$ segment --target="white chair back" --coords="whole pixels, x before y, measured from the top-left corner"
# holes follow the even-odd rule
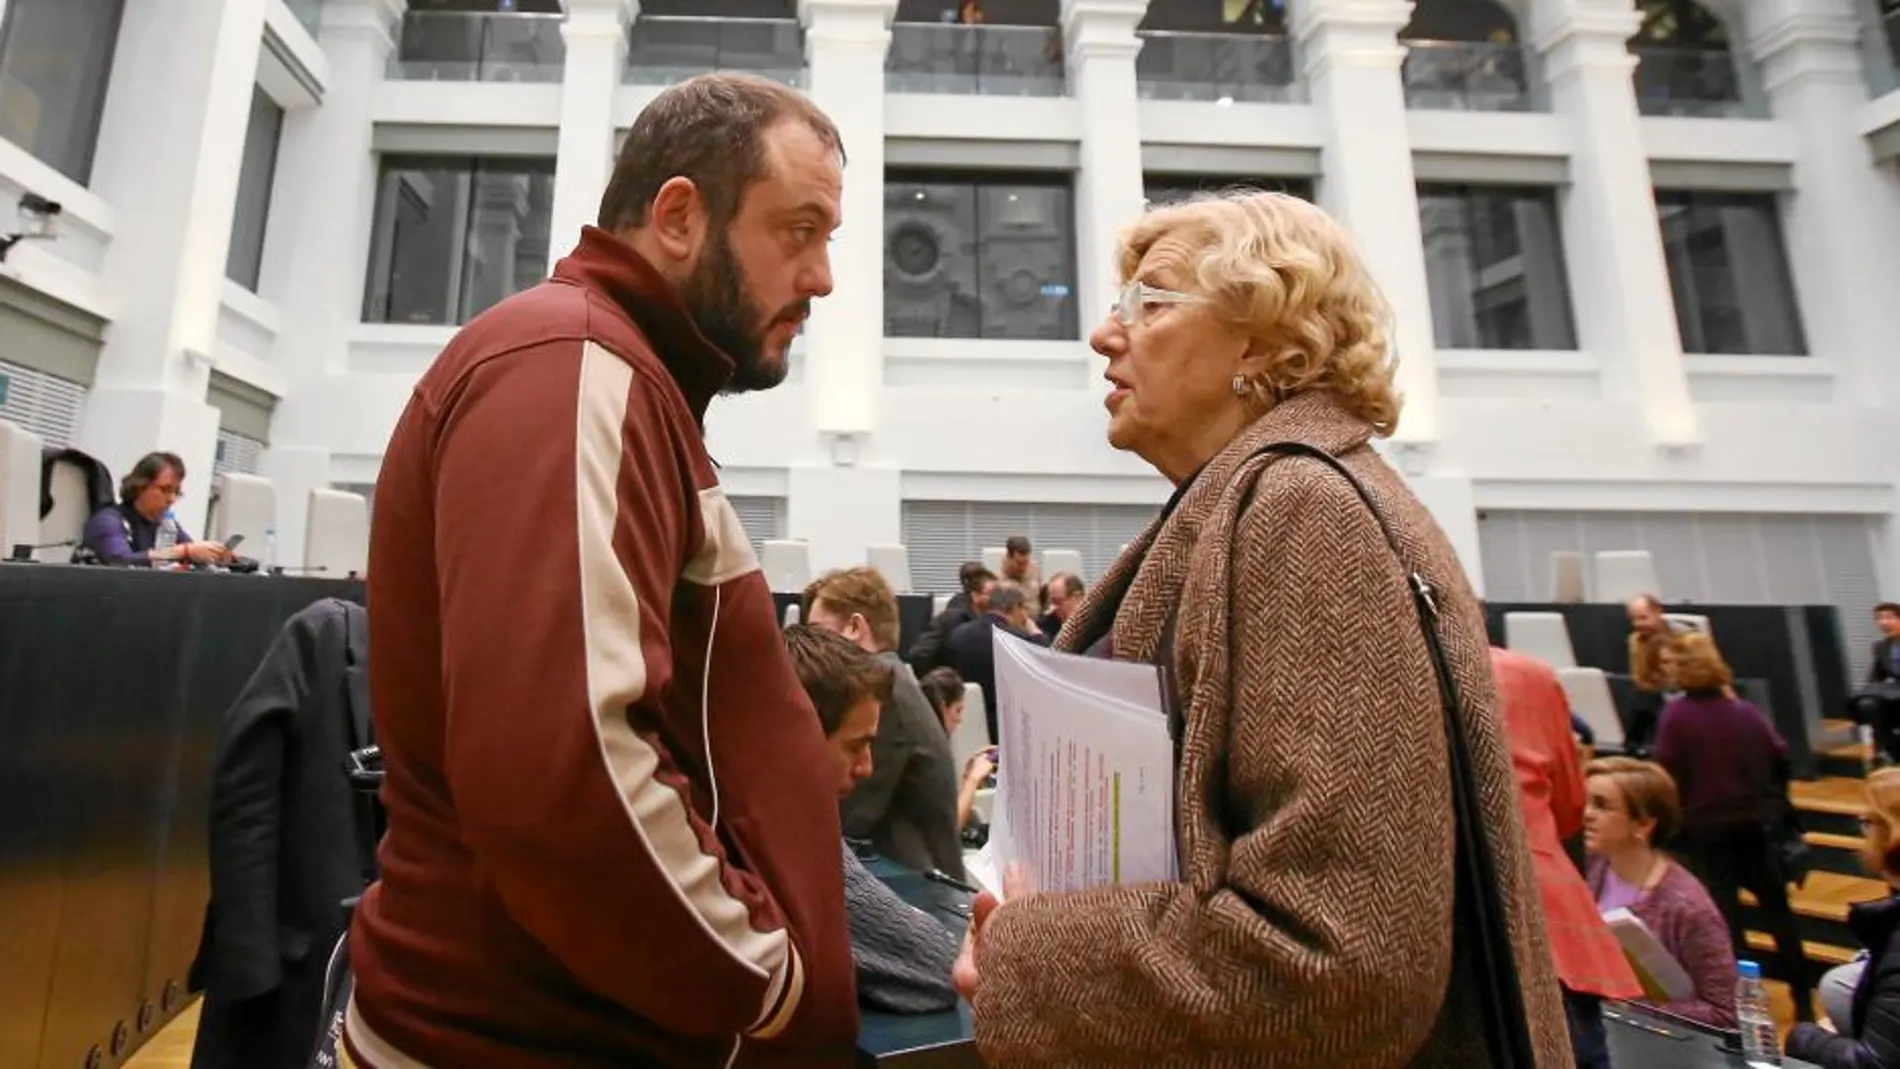
[[[10,558],[15,545],[36,545],[43,541],[39,516],[42,465],[40,439],[29,431],[8,421],[0,420],[0,557]]]
[[[949,603],[954,595],[950,594],[935,594],[932,599],[933,609],[933,618],[947,610]]]
[[[1572,711],[1590,727],[1595,736],[1595,747],[1599,750],[1619,751],[1624,748],[1625,734],[1605,673],[1601,669],[1585,667],[1559,668],[1557,675]]]
[[[783,613],[782,622],[783,627],[787,628],[799,624],[802,618],[802,611],[800,603],[792,602],[787,605]]]
[[[214,478],[214,499],[207,525],[207,538],[228,544],[232,537],[242,534],[246,542],[238,551],[242,555],[263,561],[266,550],[266,534],[277,527],[275,487],[268,479],[240,473],[225,473]]]
[[[779,592],[802,592],[812,581],[809,544],[803,541],[789,540],[767,540],[762,544],[761,567],[772,591]]]
[[[959,775],[971,756],[993,744],[989,731],[985,699],[981,687],[975,683],[966,683],[963,717],[950,740],[954,766]]]
[[[52,466],[47,488],[52,500],[52,508],[39,522],[38,544],[76,541],[82,536],[85,524],[90,518],[91,500],[86,471],[77,464],[62,460]],[[70,559],[71,548],[41,550],[35,557],[40,560],[64,562]]]
[[[869,544],[866,549],[866,563],[881,574],[897,594],[906,594],[912,592],[912,578],[907,547],[902,544]]]
[[[1713,638],[1712,627],[1709,619],[1706,615],[1682,613],[1664,613],[1663,618],[1674,630],[1683,631],[1698,631]]]
[[[1662,596],[1652,554],[1646,550],[1604,551],[1595,553],[1595,602],[1624,602],[1643,594]]]
[[[1507,648],[1539,659],[1559,670],[1576,667],[1574,650],[1563,615],[1556,613],[1530,612],[1507,612],[1504,619],[1505,643]]]
[[[1551,574],[1551,601],[1555,603],[1579,603],[1587,600],[1587,591],[1585,579],[1584,556],[1581,552],[1561,551],[1550,554]]]
[[[1007,552],[1004,547],[984,547],[981,552],[981,558],[985,567],[994,574],[1001,576],[1003,565]]]
[[[324,578],[343,578],[366,575],[369,540],[369,513],[367,500],[359,494],[325,488],[310,490],[305,535],[304,567]]]
[[[1071,549],[1049,549],[1043,551],[1041,563],[1042,567],[1041,574],[1044,581],[1059,573],[1074,575],[1086,583],[1088,577],[1084,574],[1082,556],[1079,551]]]

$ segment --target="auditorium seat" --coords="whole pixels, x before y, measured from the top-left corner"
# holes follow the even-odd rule
[[[1646,550],[1600,551],[1595,554],[1596,571],[1594,601],[1618,603],[1646,594],[1662,596],[1652,554]]]
[[[945,593],[934,594],[932,601],[933,605],[932,614],[933,619],[947,610],[950,601],[956,595]]]
[[[1664,620],[1678,628],[1697,631],[1714,638],[1709,617],[1703,615],[1684,613],[1664,613]]]
[[[984,547],[981,552],[981,558],[984,565],[991,572],[1001,577],[1004,560],[1006,556],[1006,549],[1002,547]]]
[[[801,593],[812,581],[809,543],[798,540],[767,540],[762,543],[761,566],[771,591]]]
[[[973,682],[966,682],[963,716],[951,740],[954,765],[960,775],[970,758],[981,750],[993,744],[989,736],[986,702],[981,687]]]
[[[263,561],[267,552],[267,534],[276,528],[276,502],[274,485],[268,479],[240,473],[225,473],[215,477],[206,530],[208,539],[228,544],[233,537],[242,535],[246,542],[237,551],[242,555]]]
[[[1551,574],[1551,601],[1555,603],[1580,603],[1587,600],[1583,553],[1571,551],[1558,551],[1550,554]]]
[[[1074,575],[1085,582],[1087,578],[1084,573],[1082,556],[1079,551],[1071,549],[1049,549],[1042,552],[1042,576],[1045,581],[1050,577],[1059,573]]]
[[[1563,614],[1540,612],[1507,612],[1504,621],[1505,643],[1507,648],[1540,659],[1556,669],[1576,668],[1576,657]]]
[[[802,612],[801,605],[797,602],[793,602],[786,605],[782,619],[782,627],[789,628],[800,623],[802,618]]]
[[[75,461],[63,458],[54,461],[45,475],[45,490],[51,501],[51,509],[40,517],[38,542],[42,544],[69,542],[77,544],[94,509],[92,495],[88,485],[88,470]],[[39,551],[35,559],[50,562],[65,562],[71,559],[72,549],[65,547]]]
[[[907,546],[897,543],[869,544],[866,548],[866,563],[883,576],[897,594],[912,593],[912,579]]]
[[[1587,724],[1595,735],[1595,749],[1599,752],[1621,752],[1625,741],[1624,728],[1611,692],[1607,675],[1599,668],[1567,667],[1558,669],[1557,674],[1573,713]]]
[[[11,556],[14,545],[34,545],[42,542],[39,512],[41,485],[41,443],[37,436],[11,422],[0,420],[0,554]]]
[[[366,575],[369,537],[368,501],[361,495],[327,488],[310,490],[305,536],[304,568],[326,578],[341,578]]]

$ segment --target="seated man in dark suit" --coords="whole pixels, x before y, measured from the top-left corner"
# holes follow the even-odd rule
[[[944,611],[936,616],[913,644],[905,658],[919,676],[940,667],[948,667],[947,639],[956,628],[988,611],[989,593],[998,577],[979,562],[967,562],[959,568],[960,593],[950,599]]]
[[[1872,658],[1867,679],[1855,692],[1851,702],[1856,720],[1871,732],[1876,762],[1889,765],[1900,758],[1900,604],[1884,602],[1874,608],[1874,620],[1884,636],[1872,644]]]
[[[988,612],[958,627],[950,636],[948,643],[949,666],[955,669],[965,681],[977,683],[984,695],[990,738],[998,742],[998,708],[995,684],[993,632],[999,629],[1026,641],[1040,643],[1040,639],[1033,630],[1026,594],[1021,587],[1009,582],[998,582],[990,592]]]

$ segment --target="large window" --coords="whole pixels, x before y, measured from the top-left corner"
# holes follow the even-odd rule
[[[1689,353],[1806,355],[1806,344],[1781,234],[1777,205],[1772,194],[1658,190],[1655,195],[1683,349]]]
[[[1423,184],[1417,190],[1436,345],[1440,348],[1574,350],[1576,342],[1553,191],[1545,188]]]
[[[1044,339],[1077,338],[1073,203],[1069,177],[1058,176],[891,172],[886,177],[885,332],[887,336]]]
[[[1284,193],[1311,202],[1315,194],[1312,180],[1305,178],[1256,177],[1211,175],[1151,174],[1144,175],[1144,196],[1150,207],[1187,199],[1198,193],[1249,190]]]
[[[260,87],[255,87],[243,155],[226,268],[227,277],[254,292],[258,285],[278,149],[285,111]]]
[[[89,182],[124,0],[5,0],[0,25],[0,134],[75,181]]]
[[[367,322],[459,325],[504,298],[543,279],[547,267],[554,167],[552,160],[391,155],[382,161],[364,313]]]

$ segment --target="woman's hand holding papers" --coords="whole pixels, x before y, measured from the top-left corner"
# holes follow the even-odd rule
[[[976,941],[990,917],[1003,901],[1015,901],[1036,893],[1026,869],[1019,864],[1011,864],[1004,874],[1004,896],[1002,900],[988,892],[979,893],[973,902],[971,920],[962,948],[953,970],[952,979],[957,990],[965,999],[973,1001],[978,983],[978,973],[975,958]]]

